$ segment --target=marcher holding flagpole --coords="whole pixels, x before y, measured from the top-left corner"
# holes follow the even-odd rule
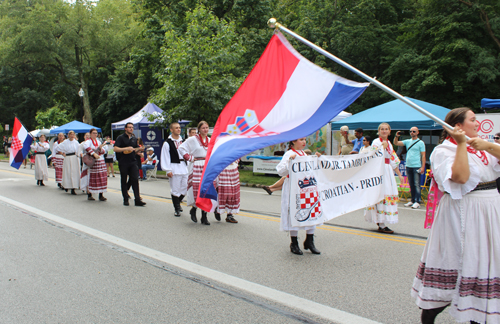
[[[78,189],[80,186],[80,169],[79,160],[77,154],[79,150],[80,145],[76,139],[76,135],[74,131],[68,131],[68,138],[58,146],[58,148],[64,157],[63,165],[62,180],[62,185],[66,190],[71,189],[71,194],[76,195],[75,189]]]
[[[366,221],[378,224],[378,231],[384,233],[390,234],[395,233],[385,225],[386,223],[390,224],[394,224],[398,222],[398,206],[399,198],[398,187],[394,175],[394,171],[399,176],[401,184],[403,180],[398,167],[399,161],[392,146],[388,139],[391,131],[391,126],[387,123],[381,123],[378,128],[378,132],[379,138],[374,139],[372,142],[372,148],[376,150],[382,148],[384,153],[385,163],[384,182],[383,180],[384,199],[377,204],[366,208],[364,213]]]
[[[500,175],[500,145],[486,142],[478,138],[477,130],[479,126],[474,113],[468,108],[457,108],[449,112],[444,121],[456,128],[443,131],[442,143],[435,148],[430,158],[434,179],[440,191],[445,193],[439,202],[437,213],[422,256],[412,288],[412,294],[418,306],[423,309],[421,319],[424,324],[433,323],[437,315],[450,305],[450,314],[459,322],[484,323],[500,323],[500,196],[495,181]],[[471,138],[467,143],[465,135]]]
[[[35,178],[37,181],[37,185],[44,186],[43,180],[48,181],[48,174],[47,159],[45,153],[49,148],[49,143],[46,142],[46,138],[43,134],[39,136],[39,141],[32,145],[31,144],[31,148],[36,152],[35,161]]]
[[[290,196],[290,185],[295,185],[289,183],[289,178],[286,177],[284,181],[281,202],[281,213],[280,230],[290,232],[291,240],[290,249],[292,253],[302,255],[303,253],[298,244],[298,231],[302,229],[306,231],[306,239],[304,242],[304,249],[309,250],[314,254],[320,254],[320,251],[317,250],[314,244],[314,234],[316,227],[316,225],[301,227],[292,227],[290,223],[290,218],[291,216],[289,212]],[[281,177],[288,176],[289,172],[289,161],[295,159],[296,156],[306,156],[306,154],[303,150],[306,145],[306,138],[300,138],[289,143],[289,150],[284,155],[282,159],[276,168]],[[320,156],[321,154],[317,152],[316,155]],[[317,224],[320,226],[323,224]]]
[[[179,150],[185,161],[193,162],[188,177],[188,183],[187,204],[192,207],[190,211],[192,221],[196,223],[197,222],[196,211],[197,210],[196,203],[196,197],[197,199],[202,174],[210,138],[208,137],[209,127],[208,123],[205,121],[200,121],[198,124],[198,135],[188,138],[184,143],[180,145]],[[207,219],[207,212],[202,210],[201,224],[210,225]]]

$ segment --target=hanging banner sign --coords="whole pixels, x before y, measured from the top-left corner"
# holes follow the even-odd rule
[[[383,182],[390,180],[384,179],[385,159],[381,150],[377,150],[369,153],[352,155],[336,156],[298,156],[290,162],[289,168],[290,200],[289,212],[291,225],[295,227],[302,227],[320,224],[347,213],[373,205],[384,199]]]

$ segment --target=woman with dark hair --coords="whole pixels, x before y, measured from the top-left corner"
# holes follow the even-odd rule
[[[98,142],[97,137],[98,132],[94,127],[90,131],[90,139],[84,143],[84,148],[85,154],[92,156],[95,160],[94,166],[89,167],[84,163],[81,178],[81,182],[80,186],[82,190],[86,190],[88,194],[88,200],[95,200],[92,195],[94,193],[98,193],[100,202],[108,200],[102,194],[107,191],[107,174],[106,167],[103,156],[106,151],[102,148],[106,144]]]
[[[304,249],[309,250],[314,254],[321,254],[315,247],[314,242],[314,233],[317,225],[302,227],[294,227],[290,225],[289,203],[290,205],[289,196],[290,186],[288,177],[286,177],[282,189],[283,190],[281,198],[281,212],[280,231],[289,231],[291,239],[290,249],[292,253],[299,255],[303,254],[298,244],[298,231],[302,229],[306,231],[306,239],[304,242]],[[305,156],[306,154],[303,150],[306,145],[306,138],[300,138],[289,143],[289,150],[284,155],[282,159],[276,168],[279,175],[283,177],[288,176],[289,172],[289,161],[294,159],[298,156]],[[321,155],[320,153],[316,153],[317,157]]]
[[[187,205],[192,207],[190,211],[191,219],[195,223],[197,222],[196,211],[197,210],[195,202],[197,197],[206,156],[210,139],[208,136],[209,128],[208,122],[203,121],[198,122],[198,134],[189,138],[178,148],[185,161],[191,162],[188,178],[188,182]],[[201,224],[206,225],[210,225],[207,219],[207,212],[202,211]]]
[[[38,141],[31,145],[31,149],[35,152],[35,178],[37,181],[37,185],[44,186],[43,180],[48,181],[48,172],[47,159],[44,153],[49,150],[49,144],[46,140],[45,135],[41,134]]]
[[[359,152],[360,153],[367,153],[371,151],[373,149],[371,148],[372,142],[373,141],[371,137],[372,136],[365,135],[362,142],[363,145]]]
[[[435,148],[430,158],[434,180],[440,191],[444,192],[437,209],[437,213],[422,256],[412,288],[412,294],[422,311],[421,319],[424,324],[433,323],[437,315],[450,305],[450,314],[459,322],[484,323],[500,323],[500,196],[494,180],[500,176],[500,146],[486,142],[478,138],[477,130],[479,126],[474,113],[468,108],[457,108],[448,113],[445,120],[454,130],[443,130],[442,143]],[[465,135],[471,138],[467,143]]]

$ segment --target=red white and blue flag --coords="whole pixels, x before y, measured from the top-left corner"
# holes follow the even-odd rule
[[[14,122],[12,138],[11,150],[10,155],[9,162],[11,166],[17,169],[22,165],[22,163],[28,154],[30,150],[30,146],[33,140],[32,136],[31,136],[27,130],[21,123],[17,117],[16,117]]]
[[[217,205],[217,193],[213,185],[213,181],[225,167],[242,156],[261,148],[307,136],[315,132],[355,101],[363,92],[370,83],[360,83],[342,78],[317,66],[300,55],[279,31],[271,39],[263,54],[241,86],[221,113],[215,126],[209,146],[196,205],[206,211],[213,211]]]

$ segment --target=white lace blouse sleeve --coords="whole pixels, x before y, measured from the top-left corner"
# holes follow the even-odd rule
[[[279,175],[283,177],[283,176],[287,176],[289,173],[288,167],[291,153],[292,155],[293,151],[289,150],[283,156],[281,160],[277,166],[276,165],[276,169]]]

